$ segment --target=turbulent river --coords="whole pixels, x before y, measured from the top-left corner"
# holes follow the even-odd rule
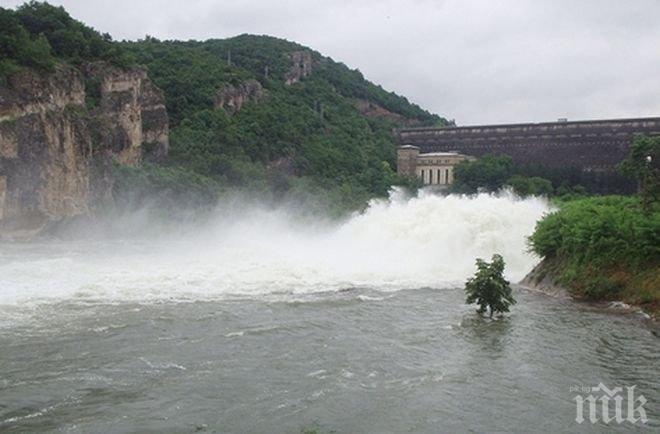
[[[660,429],[660,341],[643,327],[637,315],[617,314],[515,288],[518,303],[507,317],[492,321],[476,317],[473,306],[465,306],[462,284],[474,271],[474,259],[500,252],[507,262],[507,278],[517,283],[539,260],[527,252],[526,238],[549,206],[543,199],[518,199],[510,195],[466,197],[427,195],[409,200],[396,192],[388,201],[373,202],[365,212],[339,223],[299,216],[294,211],[266,209],[252,206],[219,210],[209,222],[182,229],[144,227],[142,233],[119,237],[80,227],[77,236],[36,242],[0,244],[0,431],[77,432],[501,432],[652,431]],[[611,388],[631,386],[646,399],[647,424],[576,422],[576,388],[597,386],[600,382]],[[114,222],[117,227],[136,224],[133,219]]]

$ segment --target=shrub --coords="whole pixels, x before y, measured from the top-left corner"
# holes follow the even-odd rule
[[[618,282],[606,277],[601,276],[587,281],[583,290],[583,292],[587,299],[599,300],[604,299],[612,299],[614,298],[623,291],[623,286]]]
[[[509,283],[503,276],[505,263],[501,255],[495,254],[492,258],[492,262],[488,263],[481,259],[476,259],[477,271],[474,276],[466,282],[465,291],[467,295],[466,303],[470,304],[475,303],[479,305],[478,313],[483,315],[488,309],[490,318],[495,313],[500,313],[509,312],[510,305],[517,304],[512,295]]]
[[[656,212],[647,215],[643,213],[638,200],[634,197],[604,196],[566,202],[557,212],[548,215],[538,222],[535,231],[529,240],[532,250],[543,257],[553,257],[559,255],[568,256],[579,263],[600,264],[624,263],[633,266],[643,263],[647,259],[660,257],[660,207],[656,204]]]
[[[479,159],[472,161],[466,160],[459,163],[454,170],[454,180],[453,189],[458,192],[470,194],[475,193],[480,189],[484,189],[488,191],[498,191],[513,174],[514,168],[513,160],[508,156],[503,155],[499,156],[487,155]]]
[[[520,175],[515,175],[506,182],[507,185],[511,186],[515,193],[522,197],[529,196],[547,196],[552,194],[554,190],[552,184],[549,180],[539,177],[527,177]]]
[[[660,263],[660,207],[656,202],[649,213],[645,212],[637,197],[605,196],[580,199],[561,203],[559,210],[546,216],[538,222],[535,231],[529,239],[531,249],[546,260],[545,264],[553,273],[557,281],[571,290],[576,296],[594,300],[622,299],[634,303],[656,303],[660,298],[658,279]]]

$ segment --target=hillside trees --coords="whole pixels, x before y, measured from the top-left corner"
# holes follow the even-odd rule
[[[638,184],[638,193],[640,194],[645,212],[650,212],[652,203],[658,201],[660,197],[660,137],[637,136],[633,141],[628,158],[620,164],[620,169],[622,173],[636,180]]]
[[[14,10],[0,9],[0,79],[26,67],[45,73],[52,71],[59,62],[83,68],[87,62],[104,61],[120,67],[145,66],[152,82],[163,90],[170,123],[170,159],[166,164],[168,171],[145,167],[143,177],[133,171],[117,171],[117,176],[129,176],[136,182],[145,184],[144,190],[171,191],[158,186],[169,185],[179,175],[183,185],[210,180],[219,188],[234,187],[287,194],[288,190],[311,185],[352,197],[339,201],[346,204],[364,203],[369,197],[386,195],[392,185],[410,182],[395,174],[395,142],[391,130],[404,124],[443,125],[448,121],[365,79],[361,73],[299,44],[267,36],[243,35],[232,38],[201,41],[161,41],[152,37],[133,42],[116,42],[107,34],[102,34],[71,17],[63,8],[32,0]],[[215,106],[216,92],[229,86],[239,87],[248,80],[259,83],[263,91],[261,97],[243,104],[241,110],[234,113]],[[285,85],[285,76],[291,71],[294,54],[301,52],[312,61],[311,74],[292,85]],[[89,110],[99,104],[98,85],[88,80],[86,103]],[[389,115],[382,117],[367,116],[358,109],[364,102]],[[306,178],[311,182],[296,182],[293,178]],[[119,182],[118,187],[132,184]]]

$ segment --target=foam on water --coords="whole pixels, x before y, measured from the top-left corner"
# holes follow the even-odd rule
[[[460,283],[473,273],[475,257],[489,258],[494,252],[502,253],[507,263],[507,275],[513,282],[521,279],[533,266],[538,259],[526,252],[526,238],[533,230],[535,223],[550,208],[546,200],[538,198],[520,199],[508,193],[497,195],[482,194],[474,197],[444,196],[422,193],[416,198],[408,199],[400,192],[394,192],[389,200],[373,201],[365,212],[340,223],[315,225],[292,217],[289,212],[253,208],[237,213],[223,213],[209,224],[199,227],[183,236],[163,234],[155,239],[111,241],[94,241],[0,246],[0,305],[18,305],[66,300],[85,302],[196,300],[286,294],[303,294],[359,287],[393,290],[424,287],[440,287]]]

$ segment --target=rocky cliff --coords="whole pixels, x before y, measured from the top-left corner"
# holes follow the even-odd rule
[[[290,54],[292,64],[290,69],[285,76],[285,85],[291,85],[297,83],[302,79],[309,76],[312,72],[312,65],[313,65],[311,52],[306,50],[296,51]]]
[[[123,70],[103,63],[94,63],[78,68],[61,65],[52,74],[39,74],[28,69],[10,77],[6,86],[0,87],[0,234],[35,233],[51,221],[89,213],[98,197],[110,196],[111,178],[104,168],[111,168],[109,161],[113,159],[120,164],[138,165],[143,157],[162,160],[168,153],[168,120],[162,92],[153,86],[142,69]],[[106,164],[93,164],[100,161]]]
[[[354,104],[360,113],[364,116],[371,118],[383,119],[399,125],[404,125],[408,127],[419,126],[422,122],[416,119],[408,118],[398,113],[395,113],[387,109],[376,103],[363,99],[355,99]]]
[[[227,111],[228,114],[232,115],[240,111],[244,104],[248,102],[257,102],[263,97],[264,93],[262,85],[256,80],[250,79],[236,86],[228,85],[218,91],[215,96],[214,105],[215,108],[222,108]]]

